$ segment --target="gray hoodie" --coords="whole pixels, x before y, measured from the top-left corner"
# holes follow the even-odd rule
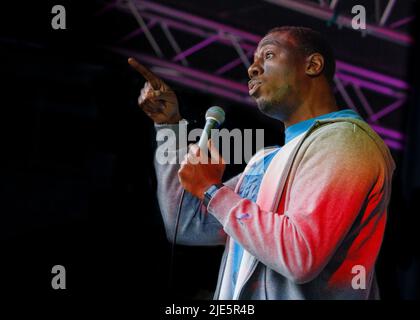
[[[197,198],[185,191],[178,230],[177,243],[187,245],[225,245],[214,299],[225,297],[221,291],[223,277],[230,258],[230,237],[236,240],[253,258],[245,281],[239,291],[238,299],[374,299],[379,297],[374,268],[383,238],[390,195],[392,175],[395,165],[388,149],[382,140],[364,121],[347,118],[317,120],[293,151],[285,170],[279,177],[278,193],[280,200],[277,210],[265,211],[255,203],[234,193],[241,175],[224,182],[225,186],[216,192],[206,209]],[[176,216],[182,190],[177,174],[179,164],[161,164],[155,160],[155,167],[158,184],[157,195],[168,238],[172,241]],[[163,129],[172,129],[178,137],[179,125],[155,125],[157,132]],[[239,222],[238,216],[242,216],[246,211],[248,218]],[[173,152],[173,157],[187,150],[179,149]]]

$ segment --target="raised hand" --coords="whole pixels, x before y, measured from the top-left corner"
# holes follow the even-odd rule
[[[138,102],[139,107],[157,124],[166,123],[178,123],[182,118],[179,112],[178,100],[175,93],[165,82],[152,72],[133,58],[129,58],[128,61],[131,67],[141,74],[146,80],[144,87],[141,90]]]

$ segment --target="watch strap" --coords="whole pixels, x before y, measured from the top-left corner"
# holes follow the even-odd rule
[[[204,195],[203,204],[207,207],[209,202],[217,191],[225,185],[221,183],[219,184],[214,184],[209,187],[204,193]]]

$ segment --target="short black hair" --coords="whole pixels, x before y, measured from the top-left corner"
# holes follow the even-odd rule
[[[330,85],[333,85],[333,81],[336,67],[334,54],[332,48],[326,39],[318,32],[312,29],[307,27],[295,26],[283,26],[271,29],[267,34],[279,32],[285,32],[291,35],[297,43],[298,49],[300,49],[305,56],[307,56],[314,53],[318,53],[322,55],[324,59],[324,67],[323,72]]]

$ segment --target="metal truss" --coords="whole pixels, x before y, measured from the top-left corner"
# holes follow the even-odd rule
[[[194,89],[213,94],[247,105],[255,106],[254,100],[249,97],[245,70],[250,64],[250,60],[261,37],[235,28],[159,4],[144,0],[118,0],[111,3],[99,12],[102,14],[111,9],[121,10],[134,16],[140,27],[121,37],[118,45],[112,45],[110,49],[126,57],[130,56],[137,57],[141,62],[150,66],[155,73],[166,79]],[[409,87],[406,82],[386,75],[338,60],[336,68],[335,90],[349,107],[367,115],[367,120],[371,125],[382,137],[389,147],[396,150],[403,149],[404,135],[395,128],[386,127],[381,124],[381,120],[388,116],[404,105]],[[215,68],[213,72],[205,71],[205,61],[192,65],[188,58],[209,46],[218,44],[231,48],[234,56],[224,64]],[[152,54],[125,48],[123,45],[127,40],[144,35],[150,45]],[[152,32],[159,27],[173,51],[172,56],[165,56]],[[201,39],[182,49],[175,37],[174,32],[185,34]],[[233,80],[225,75],[237,67],[244,67],[244,78]],[[381,101],[387,101],[383,106],[373,106],[368,100],[379,96]]]
[[[382,10],[380,7],[380,1],[375,0],[374,4],[375,12],[375,21],[366,25],[366,29],[364,30],[360,29],[356,32],[360,32],[364,35],[368,34],[372,36],[403,45],[410,45],[414,42],[411,36],[402,32],[397,31],[398,28],[414,20],[414,16],[400,17],[392,23],[388,23],[392,13],[395,8],[396,0],[387,0],[386,4]],[[314,1],[304,0],[263,0],[265,1],[292,10],[309,15],[316,18],[335,23],[340,27],[346,27],[352,29],[352,17],[350,16],[351,12],[346,15],[341,13],[337,10],[340,0],[318,0]]]

